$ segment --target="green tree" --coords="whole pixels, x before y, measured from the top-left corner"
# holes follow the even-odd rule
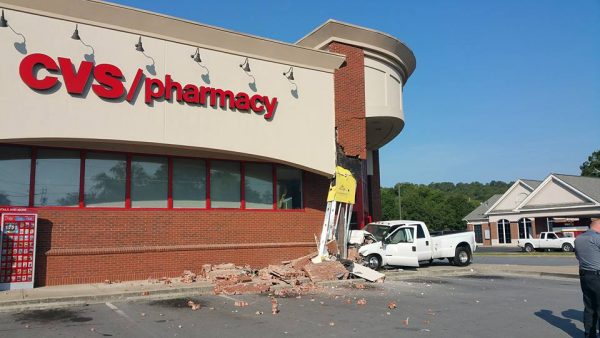
[[[584,163],[580,166],[581,172],[581,176],[596,177],[600,177],[600,149],[592,153]]]
[[[483,183],[477,182],[456,184],[448,182],[432,183],[428,185],[405,183],[396,184],[393,188],[381,188],[382,214],[385,221],[399,218],[423,221],[433,230],[453,229],[457,230],[464,229],[466,225],[462,218],[494,194],[503,193],[511,186],[512,182],[491,181],[490,183]],[[400,218],[398,215],[398,191],[400,191],[401,208],[402,214]]]

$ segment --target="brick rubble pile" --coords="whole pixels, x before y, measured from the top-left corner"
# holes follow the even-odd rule
[[[213,265],[207,264],[203,266],[200,276],[213,283],[215,294],[235,295],[240,294],[272,292],[280,296],[305,294],[316,290],[315,282],[335,280],[348,278],[350,272],[338,261],[328,261],[317,264],[311,263],[311,258],[315,257],[316,253],[274,265],[270,265],[257,271],[247,266],[237,266],[231,263]],[[187,276],[187,270],[182,277],[182,282]]]

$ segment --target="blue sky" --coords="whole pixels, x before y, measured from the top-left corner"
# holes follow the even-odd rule
[[[418,67],[404,88],[405,128],[399,136],[380,150],[383,186],[390,186],[397,182],[425,183],[446,181],[461,182],[500,180],[510,181],[520,178],[542,179],[549,173],[579,174],[579,166],[595,150],[600,150],[600,0],[565,0],[429,1],[254,1],[165,1],[120,0],[115,2],[246,33],[293,43],[328,19],[332,18],[386,32],[405,42],[415,53]]]

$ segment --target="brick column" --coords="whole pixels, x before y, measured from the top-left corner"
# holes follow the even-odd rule
[[[345,55],[346,57],[346,63],[339,69],[335,70],[334,77],[335,99],[335,121],[337,132],[337,141],[346,156],[357,157],[363,160],[366,160],[366,124],[364,58],[364,53],[362,49],[357,47],[337,42],[332,42],[329,46],[329,51]]]

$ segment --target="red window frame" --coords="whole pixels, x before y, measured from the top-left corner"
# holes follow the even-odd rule
[[[15,144],[1,144],[0,146],[25,147],[30,149],[31,158],[30,173],[29,202],[27,206],[10,206],[14,207],[26,207],[34,209],[66,209],[71,210],[75,209],[88,210],[112,210],[116,211],[123,210],[171,210],[180,211],[217,210],[263,212],[304,212],[306,208],[305,178],[306,174],[304,170],[296,169],[301,171],[302,209],[279,209],[277,205],[277,166],[287,167],[280,164],[255,161],[240,161],[169,155],[158,155],[142,153],[138,153],[72,148],[21,145]],[[38,149],[59,149],[80,151],[79,206],[35,206],[35,186],[37,157]],[[126,173],[125,200],[124,207],[86,207],[85,200],[85,165],[88,152],[123,154],[126,156]],[[168,168],[168,179],[167,208],[132,208],[131,198],[132,162],[133,156],[158,156],[167,158]],[[205,161],[206,186],[205,207],[191,208],[173,208],[173,158],[199,159]],[[219,161],[227,161],[240,163],[240,183],[240,208],[212,208],[210,196],[211,185],[210,180],[210,169],[212,160]],[[269,209],[247,209],[245,198],[245,175],[247,163],[255,163],[270,164],[272,168],[273,198],[273,207]]]

